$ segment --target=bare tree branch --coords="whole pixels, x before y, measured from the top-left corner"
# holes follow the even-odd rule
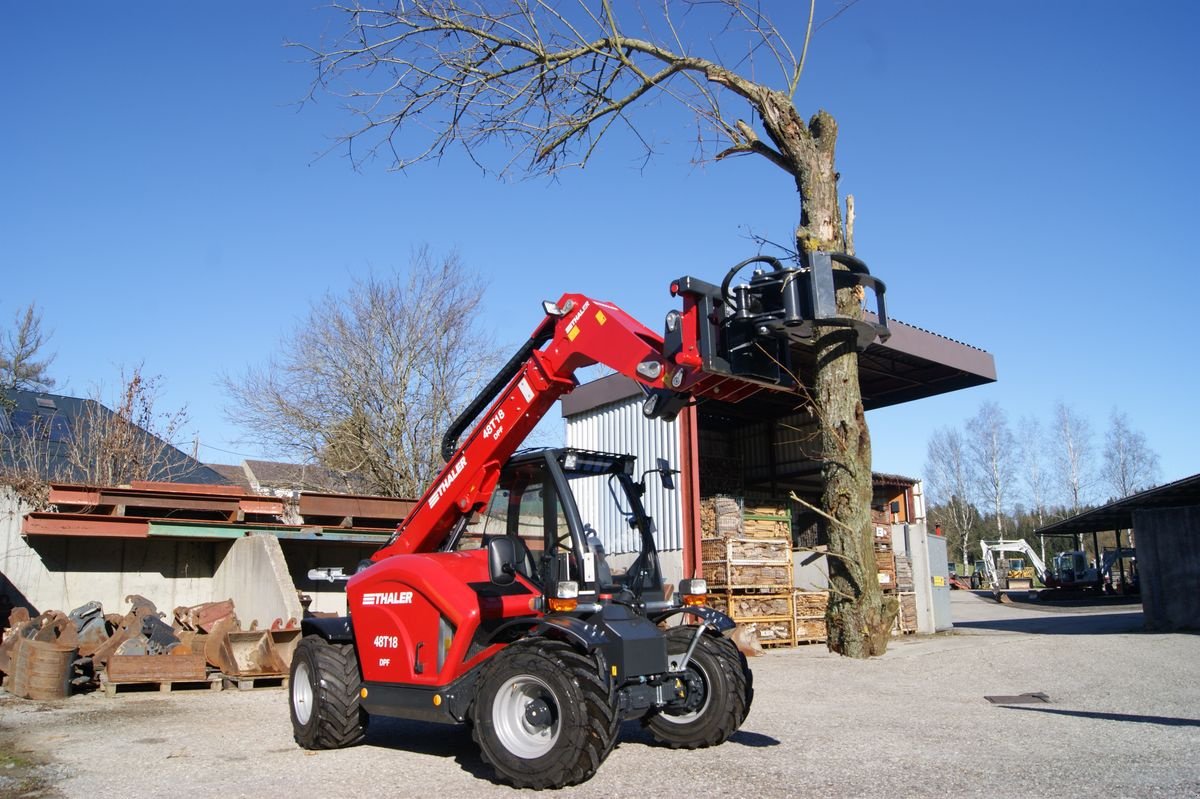
[[[644,142],[627,111],[658,90],[698,116],[733,147],[765,155],[794,174],[786,158],[772,157],[773,150],[738,132],[737,117],[727,118],[708,86],[726,90],[748,102],[749,112],[768,100],[771,90],[714,60],[688,53],[667,2],[662,5],[660,25],[643,27],[653,38],[627,35],[609,1],[595,14],[587,4],[448,2],[417,0],[384,9],[355,4],[333,6],[348,18],[347,32],[329,46],[291,45],[306,50],[316,74],[310,97],[318,91],[338,96],[362,123],[337,141],[348,148],[360,143],[366,156],[352,155],[358,163],[387,149],[397,170],[443,156],[450,144],[459,144],[477,164],[497,163],[497,173],[551,174],[566,167],[585,165],[618,117]],[[688,9],[714,4],[727,13],[726,24],[770,52],[783,87],[774,103],[787,102],[794,96],[808,42],[799,60],[760,7],[735,0],[723,0],[715,4],[689,2]],[[711,23],[718,13],[706,8],[694,21]],[[497,160],[488,145],[502,144],[504,157]],[[405,147],[397,148],[394,139],[404,134]]]

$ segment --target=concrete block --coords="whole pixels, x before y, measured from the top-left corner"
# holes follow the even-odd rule
[[[278,539],[272,535],[256,534],[237,539],[216,569],[212,581],[212,599],[233,598],[236,613],[243,627],[247,630],[255,619],[261,628],[268,628],[276,618],[286,623],[289,619],[301,619],[302,609]]]

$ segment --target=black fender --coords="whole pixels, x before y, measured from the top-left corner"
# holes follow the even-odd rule
[[[726,614],[706,606],[685,606],[678,608],[672,609],[660,614],[656,614],[651,617],[656,624],[680,614],[686,614],[698,618],[700,622],[711,627],[718,633],[723,634],[733,630],[736,626],[735,622]]]
[[[354,644],[353,630],[350,616],[328,618],[320,617],[313,617],[302,619],[301,628],[303,635],[316,635],[331,643],[343,644],[347,643]]]
[[[488,645],[496,643],[510,643],[521,638],[536,637],[551,637],[565,640],[586,652],[590,652],[609,642],[609,637],[600,626],[572,616],[552,616],[548,617],[527,617],[511,620],[491,631],[486,641]]]

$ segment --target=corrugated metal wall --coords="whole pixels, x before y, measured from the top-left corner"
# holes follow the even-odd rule
[[[648,420],[641,414],[641,396],[634,397],[566,419],[566,442],[569,447],[636,455],[637,459],[637,478],[645,470],[656,466],[657,458],[664,458],[673,469],[680,469],[680,436],[678,422],[665,423],[659,420]],[[635,535],[608,494],[604,482],[588,480],[577,489],[577,499],[582,519],[596,528],[608,552],[612,554],[636,552],[639,548]],[[656,546],[659,551],[683,549],[681,495],[679,490],[669,491],[663,489],[657,476],[651,475],[647,480],[647,490],[643,499],[647,512],[657,523]]]

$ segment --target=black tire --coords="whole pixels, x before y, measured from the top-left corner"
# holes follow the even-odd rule
[[[364,739],[369,717],[360,704],[361,675],[356,653],[352,644],[332,644],[317,636],[310,635],[303,638],[295,650],[291,666],[289,686],[289,705],[295,741],[305,749],[333,749],[356,745]]]
[[[563,642],[541,639],[528,639],[511,644],[496,655],[481,678],[472,713],[473,735],[485,761],[491,765],[501,779],[519,788],[557,788],[585,781],[591,777],[612,750],[619,727],[614,688],[594,657],[582,654]]]
[[[739,728],[749,712],[753,698],[752,676],[745,657],[729,639],[705,632],[697,645],[688,664],[688,692],[699,691],[698,707],[685,711],[665,709],[648,717],[645,723],[656,740],[673,748],[695,749],[721,744]],[[672,655],[685,653],[696,633],[695,626],[679,626],[666,631],[668,651]]]

